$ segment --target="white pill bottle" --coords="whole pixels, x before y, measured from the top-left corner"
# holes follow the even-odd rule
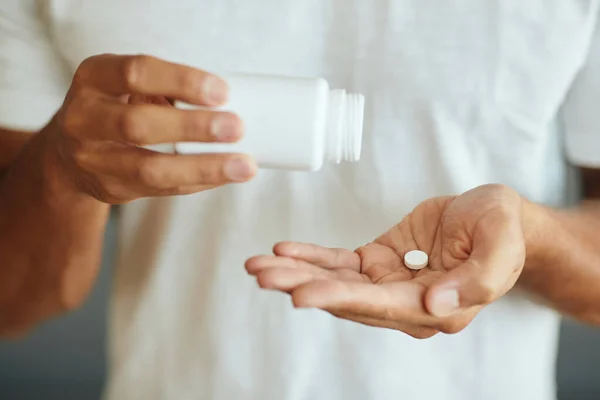
[[[331,90],[326,80],[319,78],[309,78],[287,77],[241,74],[218,74],[229,83],[230,90],[229,101],[219,110],[232,112],[238,115],[244,123],[245,131],[243,139],[234,144],[196,143],[183,142],[175,144],[175,151],[180,154],[219,153],[243,153],[254,157],[260,168],[300,171],[317,171],[327,162],[337,163],[358,161],[361,153],[365,99],[363,95],[348,93],[344,90]],[[177,108],[190,109],[196,107],[184,103],[176,103]]]

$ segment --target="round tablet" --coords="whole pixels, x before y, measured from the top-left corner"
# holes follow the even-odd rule
[[[417,250],[413,250],[405,254],[404,259],[405,264],[409,269],[414,270],[421,270],[428,266],[428,255],[424,252]]]

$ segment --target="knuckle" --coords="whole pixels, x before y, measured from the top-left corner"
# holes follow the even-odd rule
[[[74,82],[69,89],[67,95],[67,100],[71,101],[85,97],[86,97],[87,93],[86,86],[85,86],[79,82]]]
[[[61,126],[62,130],[67,136],[72,137],[78,136],[84,125],[84,114],[83,110],[82,101],[78,99],[74,99],[66,105],[63,111],[61,121]]]
[[[82,85],[75,85],[77,86],[72,86],[69,90],[67,94],[67,102],[79,101],[84,100],[90,97],[92,93],[92,89]]]
[[[144,116],[140,108],[129,108],[128,111],[122,113],[118,122],[121,137],[128,142],[138,144],[142,144],[145,137],[144,126]]]
[[[117,205],[124,204],[131,201],[130,197],[125,194],[119,185],[115,183],[107,182],[98,188],[98,195],[103,202],[113,205]]]
[[[203,113],[186,113],[184,117],[183,127],[182,131],[183,141],[192,141],[204,138],[208,132],[208,125],[207,116]]]
[[[222,179],[221,175],[218,169],[213,166],[214,165],[209,164],[205,164],[200,166],[197,171],[196,180],[198,184],[208,184],[219,183]]]
[[[135,55],[124,60],[122,68],[122,75],[125,86],[132,91],[138,91],[140,88],[147,72],[148,66],[152,59],[152,56],[142,55]]]
[[[75,164],[80,168],[87,171],[89,169],[88,166],[90,163],[90,158],[91,158],[89,153],[80,148],[75,148],[72,152],[72,158]]]
[[[209,184],[207,185],[224,183],[226,180],[223,170],[226,160],[221,158],[217,158],[212,160],[199,160],[197,168],[195,168],[195,173],[194,180],[196,184]]]
[[[164,171],[156,160],[150,157],[141,159],[138,166],[138,177],[140,182],[144,185],[150,187],[159,187],[164,178]]]
[[[187,70],[179,74],[177,81],[178,89],[183,93],[194,93],[198,92],[198,89],[202,87],[203,82],[205,78],[203,74],[197,71],[191,70]]]
[[[98,56],[92,56],[83,60],[78,67],[75,72],[73,78],[73,84],[80,85],[87,81],[90,74],[89,70],[94,63]]]
[[[85,60],[84,63],[80,64],[78,68],[76,70],[73,76],[71,86],[72,88],[81,86],[85,80],[86,76],[87,76],[85,64]]]
[[[82,88],[73,88],[69,91],[69,95],[63,107],[60,120],[62,131],[69,136],[74,137],[79,135],[85,130],[86,120],[88,117],[90,110],[94,105],[93,98],[89,96],[89,92]]]
[[[78,136],[77,135],[82,125],[82,119],[80,115],[72,109],[74,107],[70,106],[65,111],[62,116],[61,127],[62,132],[70,137]]]

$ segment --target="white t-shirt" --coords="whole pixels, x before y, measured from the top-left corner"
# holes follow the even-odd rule
[[[569,183],[564,148],[574,162],[589,165],[599,162],[600,47],[593,38],[599,1],[591,0],[330,0],[0,0],[0,126],[39,129],[60,105],[73,71],[85,57],[104,52],[149,54],[210,70],[326,77],[333,86],[366,94],[368,107],[363,158],[358,164],[325,167],[319,174],[261,171],[255,182],[185,197],[141,200],[121,208],[119,220],[119,254],[111,311],[110,348],[110,377],[106,393],[109,400],[193,399],[210,400],[248,399],[257,400],[552,400],[555,395],[554,374],[559,316],[516,292],[485,309],[464,333],[418,341],[398,332],[371,328],[338,320],[320,311],[293,309],[286,295],[261,291],[243,269],[245,257],[268,251],[275,241],[289,239],[353,248],[375,238],[427,197],[461,192],[490,181],[508,184],[535,201],[561,206],[567,199]]]

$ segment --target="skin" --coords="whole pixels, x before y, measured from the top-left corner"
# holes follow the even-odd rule
[[[111,205],[123,204],[144,197],[191,194],[228,184],[248,181],[256,174],[256,164],[248,156],[240,154],[175,155],[154,152],[139,146],[185,141],[210,142],[235,142],[243,136],[243,124],[236,115],[210,110],[227,101],[228,87],[224,81],[203,71],[145,56],[121,56],[107,54],[92,57],[84,61],[78,69],[63,105],[49,124],[35,134],[5,130],[1,132],[0,159],[0,232],[4,233],[0,248],[0,336],[13,336],[22,334],[49,317],[77,307],[84,301],[97,275],[105,227]],[[201,110],[179,110],[172,106],[174,99],[205,107]]]
[[[248,259],[246,270],[256,277],[261,288],[277,290],[291,294],[295,306],[302,308],[319,308],[337,317],[368,325],[401,331],[416,338],[428,338],[440,333],[455,334],[466,328],[482,308],[497,300],[518,285],[530,291],[561,312],[587,323],[600,325],[600,206],[600,202],[591,199],[598,194],[598,171],[584,171],[587,200],[578,207],[570,210],[553,210],[530,202],[508,187],[500,185],[485,185],[455,197],[440,197],[424,201],[399,223],[370,243],[356,250],[326,248],[313,244],[282,242],[274,246],[274,255],[263,255]],[[413,271],[404,266],[403,257],[409,251],[419,249],[429,254],[429,266],[421,271]]]
[[[244,130],[237,116],[227,114],[228,122],[214,123],[224,116],[209,110],[227,100],[226,84],[205,72],[143,56],[100,55],[87,60],[79,67],[62,108],[45,128],[35,134],[2,130],[0,152],[0,232],[6,232],[0,245],[0,336],[20,335],[53,315],[78,307],[86,297],[98,272],[103,235],[110,207],[144,197],[185,194],[252,179],[257,165],[246,156],[237,154],[186,156],[153,153],[137,146],[175,141],[237,141]],[[505,186],[486,186],[457,197],[446,197],[426,201],[390,231],[357,251],[330,249],[299,243],[282,243],[275,246],[275,255],[254,257],[245,265],[263,287],[291,293],[297,307],[319,307],[337,316],[376,326],[398,329],[416,337],[429,337],[439,332],[456,333],[465,327],[481,308],[505,294],[516,283],[541,296],[558,309],[581,320],[600,325],[600,291],[595,289],[600,278],[597,228],[600,224],[600,205],[591,198],[600,195],[598,171],[587,171],[584,175],[588,200],[573,210],[552,210],[530,203]],[[403,252],[419,247],[431,253],[431,266],[418,273],[409,272],[402,264]],[[206,111],[183,111],[172,108],[172,99],[209,107]]]

